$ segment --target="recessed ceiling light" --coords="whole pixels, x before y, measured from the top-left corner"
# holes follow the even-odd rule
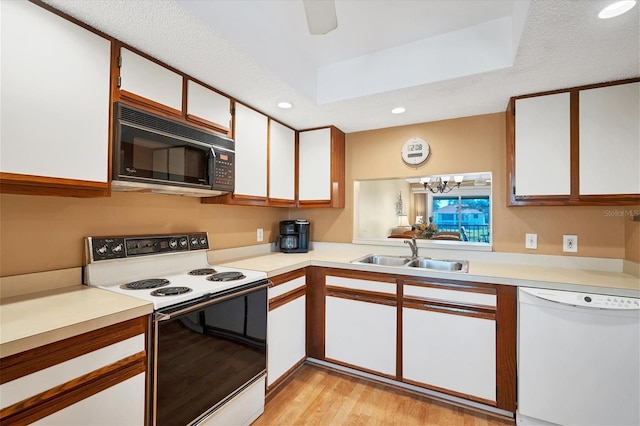
[[[394,108],[390,111],[394,114],[400,114],[405,112],[407,110],[403,107],[397,107],[395,108]]]
[[[276,105],[279,107],[283,109],[289,109],[293,107],[293,104],[289,102],[280,102]]]
[[[618,16],[632,9],[636,5],[636,0],[625,0],[613,3],[601,10],[598,17],[602,19],[606,19]]]

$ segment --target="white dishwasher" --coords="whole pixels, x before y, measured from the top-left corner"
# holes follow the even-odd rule
[[[597,425],[601,426],[626,425],[640,425],[640,299],[634,298],[520,287],[518,311],[518,404],[516,419],[518,425],[558,424],[570,426]]]

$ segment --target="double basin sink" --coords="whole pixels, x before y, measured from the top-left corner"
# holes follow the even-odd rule
[[[458,272],[468,272],[468,261],[450,260],[441,260],[424,257],[413,258],[410,256],[401,256],[370,254],[358,259],[351,261],[351,263],[358,264],[372,264],[384,266],[415,268],[443,271]]]

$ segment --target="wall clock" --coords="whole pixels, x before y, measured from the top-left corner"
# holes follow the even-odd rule
[[[414,137],[407,140],[402,146],[401,155],[402,159],[407,165],[416,166],[423,164],[428,159],[430,152],[429,144],[424,140],[418,137]]]

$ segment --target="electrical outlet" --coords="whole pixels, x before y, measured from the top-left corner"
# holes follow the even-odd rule
[[[528,233],[526,234],[525,243],[525,248],[528,249],[537,249],[537,234],[532,234]]]
[[[563,251],[566,252],[577,252],[578,250],[578,237],[575,235],[563,235]]]
[[[262,228],[258,228],[257,231],[257,240],[258,242],[262,242],[263,240],[263,230]]]

